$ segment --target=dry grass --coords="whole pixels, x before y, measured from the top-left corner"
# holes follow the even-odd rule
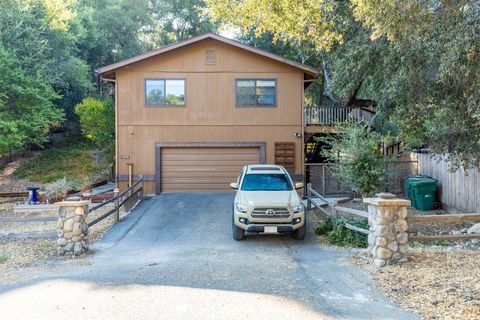
[[[479,261],[480,255],[479,251],[439,247],[426,247],[422,248],[412,248],[409,256],[410,261],[403,264],[387,266],[379,270],[374,269],[365,257],[354,257],[354,263],[368,269],[378,284],[378,288],[405,308],[413,310],[420,314],[423,319],[480,319],[480,265]]]

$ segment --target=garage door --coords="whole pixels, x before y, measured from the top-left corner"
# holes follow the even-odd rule
[[[170,192],[203,191],[228,191],[230,182],[234,182],[238,176],[242,167],[248,164],[258,164],[260,161],[260,149],[257,147],[221,147],[217,148],[203,147],[174,147],[170,148],[162,148],[161,161],[161,178],[162,191]]]

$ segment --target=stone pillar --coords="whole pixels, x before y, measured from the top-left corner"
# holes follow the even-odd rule
[[[61,255],[71,253],[77,256],[88,250],[88,225],[86,221],[86,218],[88,214],[88,201],[70,201],[66,201],[55,203],[59,207],[57,229],[58,236],[57,243],[57,252]]]
[[[375,266],[380,268],[388,264],[407,261],[407,251],[408,235],[407,231],[408,227],[406,219],[407,215],[407,207],[410,206],[410,201],[401,199],[365,198],[364,203],[368,204],[370,232],[368,239],[368,251],[369,255],[373,260]]]

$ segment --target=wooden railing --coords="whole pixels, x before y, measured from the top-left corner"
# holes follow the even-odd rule
[[[426,223],[441,222],[445,223],[456,222],[463,222],[467,221],[474,222],[480,222],[480,213],[474,213],[472,214],[456,214],[434,215],[408,216],[406,220],[409,225],[416,223]],[[458,235],[449,234],[445,235],[409,235],[409,241],[426,241],[447,240],[451,241],[460,240],[465,240],[480,239],[480,234],[460,234]]]
[[[96,210],[101,208],[110,203],[114,203],[114,208],[110,210],[87,224],[90,227],[101,221],[106,218],[115,213],[115,222],[119,222],[119,217],[120,209],[126,202],[131,200],[137,197],[137,200],[141,200],[143,198],[143,194],[144,186],[142,176],[140,179],[131,186],[125,190],[119,193],[114,192],[114,197],[90,209],[89,215]]]
[[[351,117],[358,120],[363,119],[372,125],[373,125],[374,112],[364,108],[358,107],[331,107],[322,106],[318,107],[305,107],[305,125],[332,125],[338,123],[344,122]]]
[[[368,219],[368,212],[355,209],[351,208],[343,207],[338,205],[338,201],[335,200],[331,201],[321,195],[313,189],[310,182],[307,186],[307,210],[311,210],[313,205],[315,207],[327,217],[337,216],[340,213],[345,213],[357,216],[363,218]],[[370,231],[369,230],[358,227],[348,223],[344,223],[345,227],[351,230],[365,234],[369,235]],[[331,213],[315,201],[315,198],[317,198],[328,205],[331,209]]]
[[[369,215],[368,212],[351,208],[339,206],[337,201],[331,201],[313,189],[311,183],[307,183],[307,210],[311,210],[313,206],[328,218],[343,213],[357,216],[363,218],[368,219]],[[422,215],[416,216],[410,215],[406,218],[408,225],[419,223],[435,223],[440,222],[444,223],[457,222],[480,222],[480,213],[473,213],[471,214],[456,214],[434,215]],[[462,234],[456,235],[452,234],[442,235],[415,235],[409,234],[408,241],[435,241],[444,240],[451,241],[480,239],[480,235],[478,232],[473,234]],[[371,231],[346,223],[345,224],[346,228],[368,235]],[[330,208],[330,212],[323,207],[324,203]],[[322,204],[317,203],[316,199],[320,200]]]

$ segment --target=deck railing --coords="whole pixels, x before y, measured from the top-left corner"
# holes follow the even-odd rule
[[[337,123],[344,122],[350,117],[358,120],[363,119],[367,121],[372,124],[373,120],[374,112],[370,110],[364,108],[358,107],[335,107],[320,106],[316,107],[305,107],[305,125],[332,125]]]

